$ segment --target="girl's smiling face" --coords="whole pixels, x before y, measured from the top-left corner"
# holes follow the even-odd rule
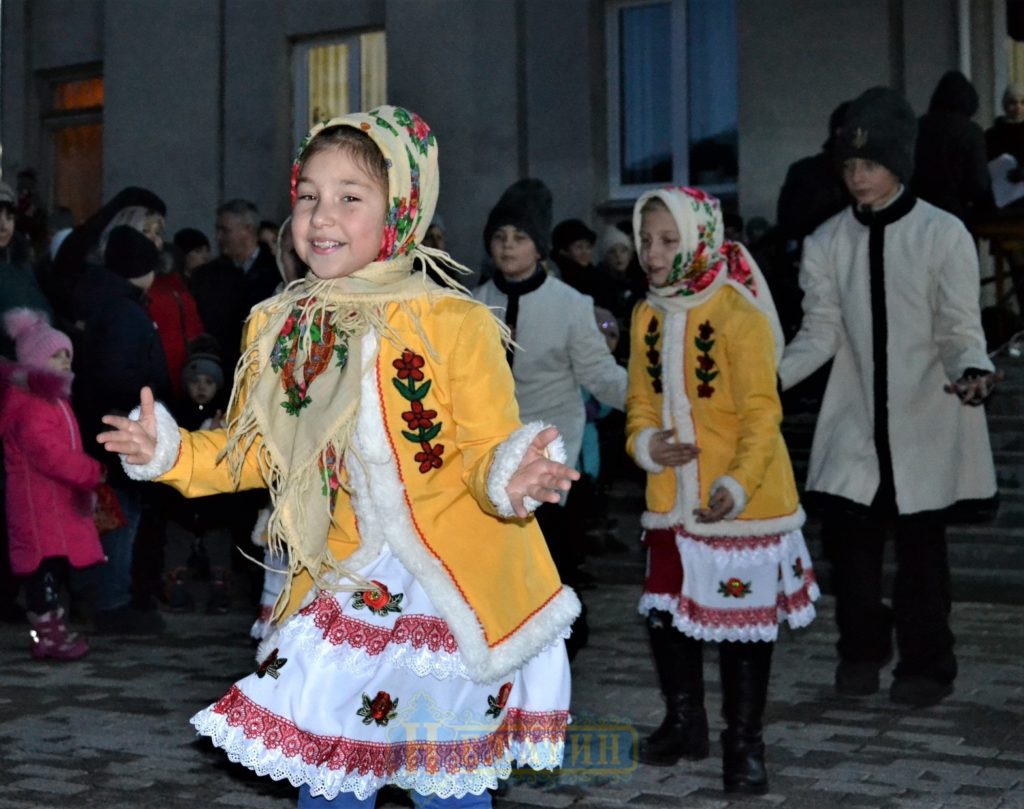
[[[386,193],[379,183],[364,170],[345,148],[332,148],[312,154],[301,168],[296,187],[296,202],[292,216],[292,234],[295,252],[319,279],[344,278],[378,259],[382,244],[386,211]]]
[[[643,211],[640,232],[640,258],[652,286],[659,287],[665,284],[673,267],[674,260],[679,252],[681,238],[674,218],[664,205],[653,205],[650,209]]]

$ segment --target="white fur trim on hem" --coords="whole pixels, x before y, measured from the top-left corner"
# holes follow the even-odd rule
[[[716,489],[723,488],[727,490],[732,497],[734,504],[733,508],[725,515],[724,519],[729,520],[735,519],[744,509],[747,503],[747,497],[743,488],[737,480],[731,476],[727,475],[723,475],[715,480],[711,485],[710,490],[713,493]]]
[[[169,471],[176,463],[181,443],[181,435],[177,423],[163,404],[156,402],[155,407],[157,434],[156,446],[153,458],[146,464],[132,464],[127,462],[124,455],[119,456],[126,475],[133,480],[142,481],[151,481]],[[135,407],[127,417],[133,421],[139,421],[140,407]]]
[[[638,433],[634,443],[634,458],[636,462],[641,468],[650,473],[655,474],[664,471],[665,467],[655,462],[650,454],[650,444],[653,437],[658,431],[656,428],[650,427],[642,430]]]
[[[510,480],[517,470],[531,444],[538,434],[551,425],[538,421],[521,426],[496,448],[487,480],[487,490],[488,496],[502,518],[512,518],[516,516],[507,491]],[[566,452],[563,439],[560,434],[546,447],[549,459],[565,464],[566,460]],[[540,505],[539,501],[527,496],[524,500],[524,505],[531,514]]]

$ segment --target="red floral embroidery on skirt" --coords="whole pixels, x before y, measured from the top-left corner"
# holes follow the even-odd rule
[[[322,594],[299,613],[312,616],[314,624],[321,631],[325,640],[336,646],[346,644],[355,648],[361,648],[373,656],[381,654],[390,643],[408,644],[415,648],[428,647],[432,653],[442,650],[448,653],[455,653],[458,649],[457,643],[446,622],[442,618],[420,615],[404,615],[398,618],[392,628],[378,626],[344,615],[336,600],[330,595]]]
[[[372,773],[378,777],[390,776],[401,770],[434,773],[472,771],[481,766],[491,766],[502,758],[511,744],[529,741],[533,743],[558,742],[564,737],[568,716],[567,711],[533,712],[511,709],[496,730],[482,737],[449,741],[408,740],[387,744],[361,741],[338,736],[318,735],[301,730],[292,723],[256,704],[235,685],[211,710],[223,716],[228,725],[241,728],[247,738],[259,740],[267,750],[279,750],[286,758],[300,758],[304,764],[362,774]]]

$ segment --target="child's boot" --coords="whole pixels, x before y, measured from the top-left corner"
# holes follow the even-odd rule
[[[89,652],[89,647],[84,638],[70,631],[64,621],[64,612],[61,607],[42,614],[28,613],[28,617],[33,629],[32,633],[33,643],[31,650],[32,657],[38,660],[48,658],[60,661],[71,661],[79,659]]]
[[[723,642],[720,646],[720,666],[722,690],[722,712],[727,726],[721,736],[723,752],[723,784],[726,793],[764,794],[769,789],[764,757],[765,748],[762,735],[762,721],[766,704],[772,653],[774,644],[766,642]]]
[[[681,758],[696,760],[706,758],[709,753],[708,723],[704,703],[704,689],[702,651],[702,642],[691,638],[673,628],[670,613],[653,609],[648,615],[647,624],[655,665],[666,706],[666,715],[660,726],[648,737],[641,741],[638,756],[642,763],[657,766],[672,766]]]

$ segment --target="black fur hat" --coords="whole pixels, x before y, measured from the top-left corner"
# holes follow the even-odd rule
[[[835,158],[840,167],[846,159],[857,158],[871,160],[887,168],[903,182],[908,182],[914,170],[914,150],[918,127],[916,117],[908,102],[897,92],[885,87],[876,87],[868,90],[849,103],[841,130],[836,139],[834,149]]]
[[[489,215],[484,230],[484,247],[490,253],[490,242],[495,231],[506,225],[512,225],[530,236],[542,258],[547,256],[550,250],[550,236],[552,221],[552,196],[550,191],[541,180],[533,178],[524,178],[511,185],[501,196]]]

